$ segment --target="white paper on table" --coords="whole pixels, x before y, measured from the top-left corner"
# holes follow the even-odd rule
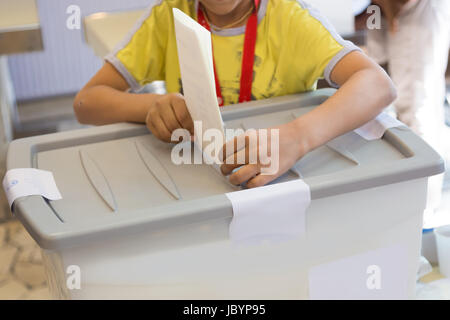
[[[212,56],[212,52],[211,35],[209,31],[178,9],[174,8],[173,11],[175,26],[178,55],[184,96],[188,110],[194,122],[201,121],[202,127],[202,133],[199,129],[195,132],[197,145],[199,145],[198,139],[207,129],[218,129],[222,137],[222,139],[225,144],[224,135],[223,122],[220,112],[216,94],[214,70]],[[202,150],[207,146],[204,144],[200,145]]]
[[[233,211],[233,217],[229,229],[229,233],[231,241],[238,244],[256,244],[266,241],[273,241],[278,242],[293,239],[298,237],[305,233],[305,227],[306,211],[311,201],[310,188],[303,180],[296,180],[287,182],[269,185],[261,187],[233,192],[226,194],[232,203]]]
[[[309,293],[310,299],[325,300],[348,299],[355,300],[378,299],[408,299],[408,258],[406,245],[402,244],[397,244],[390,247],[380,249],[338,260],[328,263],[312,267],[309,272]]]
[[[60,200],[62,197],[57,187],[52,172],[31,168],[21,168],[19,169],[14,169],[8,170],[3,180],[3,187],[7,197],[10,208],[11,208],[15,200],[21,197],[35,195],[40,195],[50,200]]]
[[[384,112],[382,112],[374,119],[370,121],[361,127],[355,130],[354,131],[363,138],[369,141],[374,140],[380,139],[384,134],[386,130],[391,128],[404,126],[406,125]]]

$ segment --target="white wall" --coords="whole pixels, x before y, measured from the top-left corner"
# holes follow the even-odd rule
[[[334,26],[341,35],[345,35],[350,34],[354,32],[354,23],[353,4],[354,0],[306,0],[305,2],[310,4],[319,10]]]
[[[66,26],[67,15],[66,10],[68,6],[74,4],[80,6],[82,17],[100,11],[115,11],[140,8],[147,6],[153,0],[37,0],[39,15],[43,33],[44,51],[19,55],[10,56],[9,63],[12,79],[18,100],[23,100],[65,94],[70,94],[78,91],[101,66],[102,61],[94,55],[92,51],[84,42],[82,30],[69,30]]]

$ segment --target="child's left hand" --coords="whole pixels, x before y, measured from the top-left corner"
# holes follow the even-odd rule
[[[262,135],[260,130],[253,131],[249,129],[243,134],[229,141],[223,146],[222,157],[223,164],[220,169],[224,175],[230,175],[229,180],[233,185],[240,185],[246,182],[247,188],[252,188],[262,186],[272,181],[286,172],[302,157],[308,152],[306,140],[302,138],[301,130],[295,122],[291,122],[280,126],[265,129],[267,133]],[[243,147],[236,151],[237,140]],[[242,167],[233,173],[234,169]]]

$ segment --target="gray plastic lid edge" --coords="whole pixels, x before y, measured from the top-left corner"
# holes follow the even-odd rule
[[[124,216],[115,215],[99,220],[79,221],[68,224],[60,221],[41,196],[30,196],[16,200],[14,207],[15,214],[42,248],[51,249],[59,249],[81,245],[105,238],[143,231],[150,232],[165,227],[188,224],[209,219],[232,219],[232,206],[226,195],[219,195],[205,199],[184,202],[182,208],[172,205],[152,209],[152,215],[148,214],[148,210],[131,213]],[[384,137],[408,157],[388,166],[358,167],[321,176],[308,178],[304,180],[310,187],[312,200],[382,186],[388,184],[423,178],[444,172],[445,168],[443,159],[429,146],[408,129],[402,128],[394,128],[387,131]],[[60,147],[65,147],[135,136],[148,133],[144,125],[118,124],[79,130],[17,140],[11,143],[8,151],[7,162],[7,169],[32,167],[35,153]],[[223,111],[224,121],[255,114],[253,106],[258,105],[262,113],[264,108],[271,109],[276,103],[276,108],[288,107],[294,103],[300,106],[306,106],[321,102],[325,96],[333,95],[334,90],[327,89],[309,93],[282,97],[232,106]]]

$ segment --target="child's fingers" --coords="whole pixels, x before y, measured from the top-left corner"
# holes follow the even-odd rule
[[[234,185],[240,185],[251,179],[257,175],[260,171],[260,169],[258,165],[253,164],[249,164],[244,166],[237,171],[232,174],[229,178],[230,183]]]
[[[248,181],[246,185],[247,185],[248,188],[253,188],[263,186],[267,184],[277,178],[277,176],[275,175],[268,175],[258,174],[258,175]]]
[[[234,154],[245,148],[249,145],[249,137],[244,134],[242,134],[228,141],[223,145],[222,149],[219,153],[220,160],[224,162]]]
[[[242,164],[222,164],[220,168],[221,171],[224,176],[228,176],[233,170],[240,166],[242,166]]]
[[[158,134],[156,129],[153,124],[149,119],[146,124],[148,129],[149,129],[152,134],[159,139],[161,139]]]
[[[171,132],[172,132],[179,128],[182,128],[182,124],[178,121],[173,110],[171,106],[171,104],[167,105],[165,105],[159,109],[162,119],[166,126],[170,133]]]
[[[226,160],[225,158],[224,164],[221,166],[221,170],[224,175],[228,175],[235,169],[239,167],[244,165],[249,164],[249,152],[248,148],[243,148],[229,156]],[[256,160],[255,162],[251,164],[256,164]]]
[[[171,133],[167,128],[160,116],[150,119],[153,124],[153,125],[158,133],[159,139],[166,142],[171,142]]]
[[[150,109],[147,115],[146,122],[147,127],[154,136],[161,140],[160,134],[159,133],[152,120],[159,115],[156,110],[156,109],[151,108],[153,109]]]
[[[182,128],[189,130],[191,134],[194,134],[194,126],[193,121],[190,115],[185,102],[184,98],[180,95],[174,95],[173,99],[171,101],[171,107],[175,116],[177,120],[182,126]]]

